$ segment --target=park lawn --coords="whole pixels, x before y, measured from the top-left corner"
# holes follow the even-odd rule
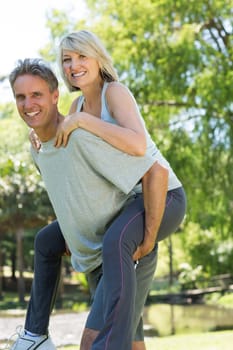
[[[148,350],[209,350],[231,350],[233,342],[233,331],[227,331],[223,332],[199,333],[195,334],[170,336],[158,338],[148,338],[146,342]]]
[[[146,338],[147,350],[209,350],[232,350],[233,338],[233,331],[225,331],[223,332],[216,332],[202,333],[183,335],[177,335],[164,337],[160,337]],[[70,346],[66,347],[59,348],[59,350],[77,350],[80,348],[77,346]]]

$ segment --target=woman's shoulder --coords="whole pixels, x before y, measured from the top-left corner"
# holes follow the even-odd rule
[[[106,92],[106,97],[109,98],[116,96],[118,94],[122,94],[120,93],[126,92],[130,93],[130,91],[127,86],[122,83],[117,81],[115,81],[107,83]]]
[[[113,81],[112,82],[108,82],[104,83],[107,84],[107,90],[120,89],[127,89],[126,85],[125,85],[122,83],[118,81]]]

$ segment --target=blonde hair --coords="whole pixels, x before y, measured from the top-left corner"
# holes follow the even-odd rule
[[[58,58],[58,62],[62,78],[70,91],[75,91],[80,89],[71,85],[64,73],[63,66],[63,50],[67,50],[75,52],[85,56],[93,58],[97,60],[99,64],[100,68],[100,75],[104,81],[110,82],[113,81],[118,81],[118,76],[116,71],[113,65],[112,60],[110,56],[105,48],[97,36],[91,32],[86,30],[82,30],[80,31],[71,33],[65,36],[61,41],[59,47]]]

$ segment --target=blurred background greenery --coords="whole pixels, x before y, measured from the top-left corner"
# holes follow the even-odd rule
[[[170,162],[184,185],[187,194],[188,208],[184,223],[174,235],[160,244],[158,267],[148,301],[149,306],[145,316],[156,334],[163,335],[191,331],[204,331],[233,328],[232,311],[233,300],[232,295],[233,228],[233,193],[232,189],[233,177],[233,69],[233,0],[200,1],[138,0],[85,0],[86,10],[85,17],[77,20],[74,15],[54,8],[48,9],[46,24],[49,34],[49,40],[39,51],[39,56],[51,62],[57,73],[56,52],[58,42],[65,33],[85,28],[94,31],[102,40],[111,54],[121,80],[131,89],[139,105],[147,126],[156,143]],[[14,103],[8,102],[0,105],[0,311],[25,307],[29,293],[33,269],[33,241],[36,231],[53,219],[54,215],[42,182],[30,158],[29,151],[28,131],[18,116]],[[89,296],[85,277],[71,270],[69,261],[65,258],[63,277],[56,306],[65,310],[78,310],[89,307]],[[68,93],[59,76],[61,93],[60,108],[64,115],[68,113],[69,105],[76,95]],[[204,319],[203,313],[211,317],[202,328],[199,320]],[[223,316],[216,316],[220,308]],[[1,77],[1,83],[8,77]],[[166,327],[168,317],[170,326]]]

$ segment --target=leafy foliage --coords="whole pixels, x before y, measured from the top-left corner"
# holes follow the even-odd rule
[[[233,157],[233,106],[232,102],[233,90],[233,75],[232,71],[233,59],[233,0],[220,0],[212,1],[192,0],[188,1],[156,0],[86,0],[89,10],[87,18],[78,22],[73,15],[53,9],[47,15],[47,26],[50,31],[50,41],[40,52],[43,57],[56,64],[56,50],[61,37],[68,32],[85,28],[94,31],[102,40],[111,54],[121,80],[129,86],[136,98],[151,135],[169,161],[184,185],[187,194],[188,204],[187,216],[180,236],[187,260],[194,268],[201,264],[204,272],[211,273],[227,272],[231,270],[233,216],[231,215],[233,203],[232,181]],[[19,204],[30,211],[37,206],[37,212],[44,213],[38,201],[43,192],[39,184],[33,192],[35,176],[31,179],[31,169],[23,155],[27,131],[9,132],[10,116],[15,113],[12,105],[0,109],[0,130],[3,142],[0,148],[0,156],[6,154],[9,146],[14,148],[13,155],[22,149],[22,157],[5,159],[1,164],[1,172],[4,167],[4,195],[9,192],[9,203],[13,202],[13,192],[18,193],[18,203],[13,203],[12,211],[20,213]],[[62,98],[60,106],[64,114],[68,113],[70,102],[75,96],[65,93],[64,87],[61,83]],[[27,203],[29,199],[36,203],[32,208]],[[28,177],[27,184],[18,183]]]
[[[4,164],[2,164],[3,169],[0,181],[0,199],[2,203],[0,211],[2,225],[7,226],[7,230],[12,229],[19,226],[24,227],[35,227],[48,222],[52,217],[52,211],[49,207],[47,194],[44,188],[44,186],[38,174],[35,173],[34,167],[25,156],[21,160],[21,155],[8,158]]]
[[[233,200],[232,185],[232,156],[233,150],[232,119],[233,115],[232,98],[233,92],[232,53],[233,32],[232,1],[171,1],[148,1],[118,0],[96,1],[88,0],[88,4],[92,15],[91,20],[86,22],[86,26],[97,33],[103,40],[112,54],[121,78],[131,88],[139,103],[149,129],[154,139],[169,160],[182,181],[186,190],[188,199],[187,225],[199,225],[192,235],[186,226],[183,243],[194,265],[204,265],[204,271],[220,272],[229,270],[233,247],[228,244],[232,239],[232,219],[231,211]],[[208,238],[207,232],[211,233],[211,241]],[[220,256],[220,250],[225,251]]]

